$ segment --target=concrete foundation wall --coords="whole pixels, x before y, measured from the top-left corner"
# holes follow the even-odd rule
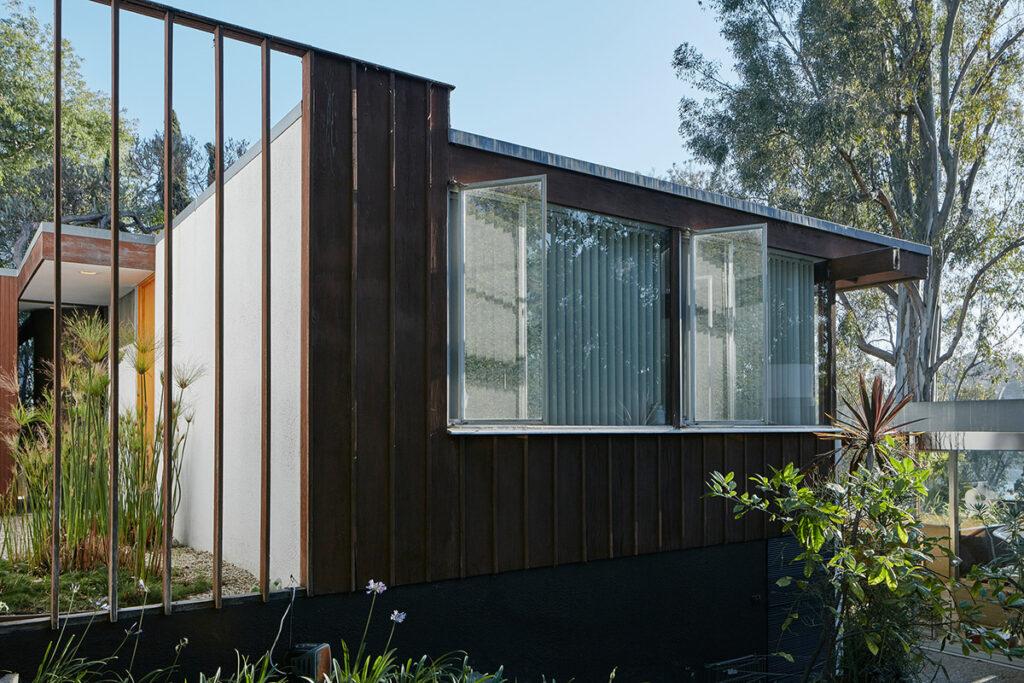
[[[257,574],[259,562],[260,423],[261,227],[261,166],[259,153],[249,152],[226,174],[224,216],[224,560]],[[295,110],[276,128],[272,148],[272,439],[271,578],[287,586],[291,576],[299,577],[300,492],[299,487],[300,252],[301,210],[301,119]],[[184,393],[185,412],[190,416],[187,444],[181,474],[181,500],[175,523],[175,539],[196,549],[211,550],[213,537],[214,363],[214,196],[206,192],[176,220],[173,242],[173,361],[176,368],[198,369],[203,373]],[[155,314],[157,339],[163,340],[164,240],[157,244]],[[163,361],[158,359],[158,378]]]

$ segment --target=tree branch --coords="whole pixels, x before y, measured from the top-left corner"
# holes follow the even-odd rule
[[[839,292],[838,296],[844,306],[849,312],[853,321],[856,335],[855,342],[859,350],[882,361],[894,366],[896,361],[894,353],[881,348],[868,342],[858,321],[853,307],[847,296],[844,292]]]
[[[1024,246],[1024,239],[1017,239],[1005,246],[985,263],[972,277],[966,289],[960,306],[955,333],[946,351],[940,354],[934,365],[930,368],[932,372],[937,371],[939,367],[952,357],[962,337],[968,310],[976,294],[981,281],[986,273],[1007,255]]]
[[[889,198],[883,190],[870,188],[856,166],[850,153],[838,147],[837,152],[846,164],[855,182],[862,194],[870,198],[881,206],[891,224],[894,235],[898,238],[902,238],[902,231],[898,217]]]
[[[808,81],[811,88],[817,99],[821,97],[817,82],[801,51],[794,44],[776,16],[769,3],[768,0],[761,0],[761,4],[769,18],[776,31],[789,48]]]

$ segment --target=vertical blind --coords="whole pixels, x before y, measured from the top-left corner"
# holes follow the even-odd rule
[[[667,284],[669,235],[666,229],[573,209],[553,206],[548,209],[548,246],[546,276],[547,344],[547,366],[546,423],[562,425],[646,425],[666,423],[668,340],[665,293]]]
[[[769,293],[769,387],[768,418],[770,423],[788,425],[809,425],[818,423],[816,355],[816,309],[813,264],[809,260],[795,258],[771,252],[768,258]]]

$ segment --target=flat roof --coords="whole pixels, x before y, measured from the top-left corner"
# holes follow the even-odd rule
[[[61,230],[63,236],[74,236],[110,240],[110,229],[66,224],[62,223]],[[10,269],[15,274],[19,273],[40,237],[44,233],[54,233],[54,223],[50,222],[40,222],[22,256],[16,269]],[[156,234],[134,233],[126,232],[122,230],[119,234],[119,240],[123,242],[153,245],[158,241]]]
[[[484,136],[455,129],[449,129],[449,141],[454,144],[570,171],[667,193],[693,200],[799,225],[884,246],[897,248],[927,256],[931,254],[931,248],[926,245],[844,225],[750,201],[674,183],[661,179],[609,167]]]

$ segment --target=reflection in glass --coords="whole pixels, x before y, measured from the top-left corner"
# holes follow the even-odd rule
[[[547,295],[548,369],[546,420],[549,424],[572,425],[639,425],[666,424],[667,417],[668,322],[665,295],[667,287],[670,238],[667,229],[580,210],[554,206],[548,211]]]
[[[764,419],[765,360],[764,253],[763,228],[755,228],[725,232],[695,235],[692,240],[693,291],[692,316],[694,323],[694,418],[698,421],[760,421]]]
[[[464,261],[464,371],[463,417],[468,420],[540,420],[543,416],[543,332],[544,225],[542,184],[538,181],[518,184],[465,190],[463,199]]]
[[[944,452],[927,455],[932,463],[932,474],[928,482],[928,494],[922,512],[922,518],[929,533],[938,536],[948,535],[954,519],[949,499],[949,456],[956,459],[957,479],[955,507],[958,521],[957,537],[961,562],[959,570],[963,576],[975,565],[985,564],[1019,551],[1021,514],[1024,510],[1024,451],[967,450],[951,454]]]

